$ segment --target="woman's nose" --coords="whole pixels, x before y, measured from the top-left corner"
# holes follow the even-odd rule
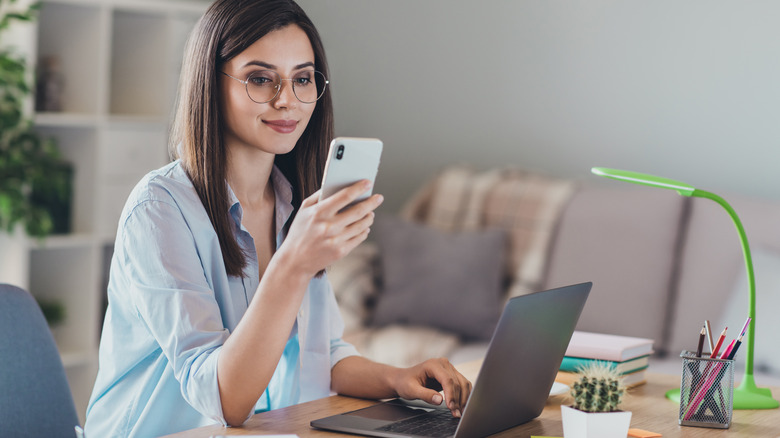
[[[279,85],[280,89],[278,94],[273,102],[275,108],[289,108],[294,106],[297,101],[297,98],[294,93],[292,82],[286,80],[282,80]]]

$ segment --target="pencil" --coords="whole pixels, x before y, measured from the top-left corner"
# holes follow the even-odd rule
[[[720,335],[714,348],[711,353],[710,358],[716,358],[717,354],[721,347],[726,335],[727,328],[726,326]]]
[[[702,355],[703,346],[706,333],[705,327],[703,326],[700,332],[700,334],[697,348],[696,353],[696,357],[701,357]]]
[[[738,349],[742,342],[744,336],[740,336],[736,341],[729,355],[728,359],[733,359]]]
[[[735,344],[736,340],[734,338],[720,356],[720,359],[727,359],[730,355],[732,349]]]
[[[746,321],[740,333],[740,337],[744,336],[744,335],[746,332],[751,321],[751,317],[749,316]]]
[[[705,320],[705,327],[708,341],[711,353],[714,349],[714,345],[711,332],[712,333],[711,329],[710,322],[709,320]]]

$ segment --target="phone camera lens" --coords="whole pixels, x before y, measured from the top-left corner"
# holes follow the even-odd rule
[[[341,160],[344,154],[344,149],[345,149],[344,145],[339,145],[337,149],[336,158],[337,159]]]

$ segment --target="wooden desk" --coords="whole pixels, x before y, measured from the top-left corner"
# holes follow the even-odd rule
[[[663,396],[667,390],[680,384],[680,376],[648,373],[648,383],[631,389],[623,404],[624,409],[632,411],[631,427],[660,433],[665,437],[683,437],[687,438],[704,437],[780,437],[780,410],[734,410],[731,427],[726,430],[677,426],[678,404],[668,400]],[[205,438],[221,435],[239,436],[244,435],[295,434],[304,437],[319,437],[354,436],[312,429],[309,425],[311,420],[372,405],[376,401],[337,396],[326,398],[277,410],[254,415],[245,425],[239,428],[224,428],[220,426],[209,426],[169,435],[172,438],[196,437]],[[564,396],[549,398],[542,414],[532,421],[495,435],[495,437],[528,437],[532,435],[562,437],[560,405],[568,403]],[[478,372],[480,361],[458,366],[462,373],[473,381]],[[780,396],[780,388],[771,388],[775,397]]]

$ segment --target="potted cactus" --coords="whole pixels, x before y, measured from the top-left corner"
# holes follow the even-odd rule
[[[610,438],[614,437],[625,438],[628,432],[632,412],[619,410],[619,406],[625,393],[625,388],[622,383],[620,374],[604,363],[596,362],[588,366],[581,368],[578,373],[578,379],[573,383],[571,394],[574,400],[572,406],[561,406],[564,438]]]

